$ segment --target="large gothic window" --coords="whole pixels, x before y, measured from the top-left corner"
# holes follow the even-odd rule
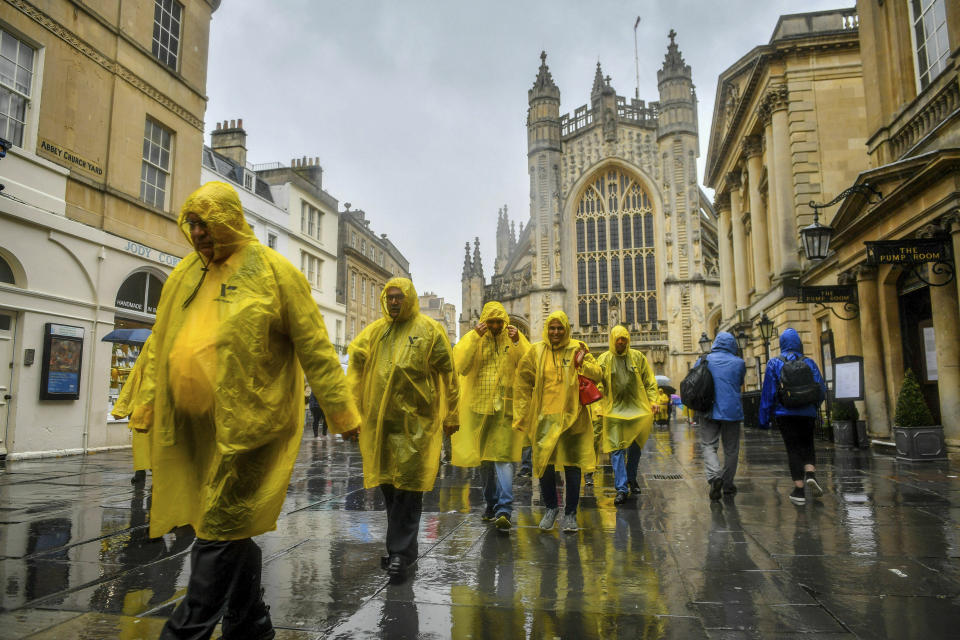
[[[576,209],[576,220],[578,287],[578,318],[581,328],[586,329],[595,325],[605,330],[608,320],[608,308],[615,303],[620,309],[620,321],[629,325],[636,323],[653,323],[657,321],[657,287],[653,215],[650,199],[638,181],[619,168],[603,170],[594,176],[580,195]]]

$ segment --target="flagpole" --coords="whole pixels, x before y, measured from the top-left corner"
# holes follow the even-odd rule
[[[636,79],[635,98],[639,100],[639,64],[637,42],[637,28],[641,20],[642,19],[638,16],[635,22],[634,29],[635,60],[636,75]]]

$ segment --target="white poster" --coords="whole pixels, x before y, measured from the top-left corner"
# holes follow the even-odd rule
[[[922,331],[923,335],[926,371],[926,381],[937,381],[938,377],[936,345],[934,329],[931,325],[930,327],[924,327]]]
[[[860,386],[861,377],[860,372],[861,362],[850,362],[848,363],[835,363],[834,367],[836,378],[834,382],[834,399],[854,398],[858,398],[862,397]]]

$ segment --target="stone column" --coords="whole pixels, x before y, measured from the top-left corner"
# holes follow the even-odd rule
[[[759,188],[762,171],[762,150],[760,136],[748,136],[743,142],[743,153],[747,161],[748,183],[748,197],[752,225],[751,236],[753,252],[754,276],[755,291],[758,295],[770,290],[770,266],[767,241],[768,235],[766,218],[767,214]]]
[[[958,292],[958,298],[960,298],[960,211],[956,211],[947,219],[947,227],[951,233],[952,241],[952,248],[954,272],[954,283]]]
[[[731,224],[729,197],[726,193],[721,193],[716,196],[715,206],[719,214],[718,241],[722,303],[722,315],[724,319],[732,317],[736,311],[735,294],[734,269],[732,259],[732,250],[730,238]]]
[[[769,259],[771,277],[778,275],[781,270],[781,258],[779,248],[779,219],[776,201],[776,173],[773,168],[773,134],[771,112],[763,105],[758,112],[758,117],[764,125],[763,144],[763,155],[767,169],[767,206],[765,210],[768,225]]]
[[[749,306],[749,284],[747,276],[745,228],[743,222],[741,206],[741,186],[740,179],[741,173],[739,169],[729,172],[726,176],[725,182],[730,195],[730,212],[732,223],[733,249],[733,260],[736,283],[735,301],[738,309],[743,309]]]
[[[891,434],[891,418],[887,402],[886,381],[884,373],[883,354],[876,269],[862,266],[857,271],[857,283],[860,308],[860,332],[864,371],[864,395],[867,414],[868,429],[871,434],[883,438],[889,438]]]
[[[952,448],[960,447],[960,395],[957,391],[960,387],[960,306],[960,283],[957,278],[956,267],[960,250],[960,215],[954,214],[953,218],[947,220],[952,235],[954,268],[954,282],[942,287],[930,286],[930,293],[937,354],[938,390],[942,423],[944,430],[944,437]]]
[[[776,239],[779,246],[780,260],[780,277],[799,275],[800,269],[798,255],[799,247],[798,243],[796,215],[794,209],[792,166],[788,124],[788,94],[786,86],[781,85],[770,90],[766,97],[771,114],[772,144],[772,165],[776,178],[776,190],[775,197],[778,226]]]

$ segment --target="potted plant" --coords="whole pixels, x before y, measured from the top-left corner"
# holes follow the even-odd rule
[[[855,444],[855,426],[859,416],[858,410],[852,400],[839,400],[831,404],[831,411],[833,431],[833,440],[835,445],[843,447],[853,447]]]
[[[942,460],[947,459],[942,425],[935,425],[930,411],[922,395],[917,379],[911,370],[907,368],[901,390],[898,395],[895,414],[894,435],[898,460],[913,461]]]

